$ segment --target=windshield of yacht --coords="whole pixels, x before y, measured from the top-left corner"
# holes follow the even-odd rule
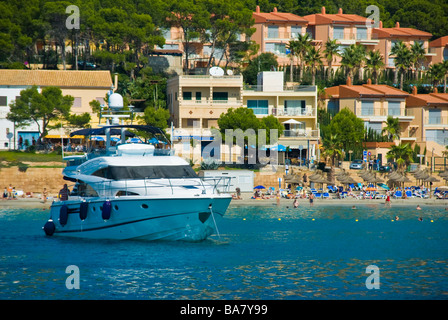
[[[114,166],[110,166],[106,168],[101,169],[93,173],[92,175],[109,179],[117,180],[132,179],[149,179],[172,178],[197,178],[195,171],[188,165],[184,165],[182,166]]]

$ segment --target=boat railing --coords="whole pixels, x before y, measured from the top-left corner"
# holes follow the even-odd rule
[[[196,177],[194,178],[170,178],[130,180],[132,179],[116,180],[108,180],[90,183],[79,183],[68,188],[72,190],[71,196],[90,197],[144,196],[159,195],[164,194],[164,192],[156,192],[156,190],[167,189],[171,191],[168,194],[174,195],[179,188],[188,189],[196,189],[205,195],[210,188],[213,194],[228,193],[230,190],[231,177]]]

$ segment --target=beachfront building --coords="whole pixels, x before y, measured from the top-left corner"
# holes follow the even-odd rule
[[[361,85],[352,85],[349,77],[346,84],[325,89],[325,105],[327,110],[333,113],[336,113],[344,108],[347,108],[364,121],[365,128],[376,131],[381,134],[382,129],[386,126],[387,117],[391,116],[399,119],[401,131],[400,140],[395,143],[406,142],[410,142],[412,146],[416,140],[411,124],[415,117],[413,111],[406,107],[406,98],[410,95],[406,92],[386,85],[373,85],[369,79],[367,84]],[[377,152],[373,155],[385,162],[385,153]]]
[[[421,67],[423,71],[428,68],[436,54],[430,51],[429,50],[429,39],[433,36],[430,33],[412,28],[401,28],[399,22],[397,22],[394,28],[382,28],[382,21],[380,21],[379,28],[372,29],[372,38],[377,39],[378,43],[375,47],[376,50],[379,50],[383,57],[386,68],[395,69],[394,57],[391,52],[396,43],[400,40],[409,47],[416,42],[420,42],[422,44],[425,51],[425,59]]]
[[[317,120],[317,86],[306,86],[292,85],[284,86],[284,72],[259,72],[256,86],[244,86],[243,95],[243,106],[252,109],[258,118],[274,115],[283,124],[285,129],[282,136],[279,139],[278,144],[290,147],[289,157],[308,161],[317,159],[319,135],[319,130]]]
[[[345,14],[340,7],[337,14],[330,14],[326,13],[326,8],[322,6],[321,13],[308,15],[303,17],[308,21],[308,26],[307,31],[311,36],[315,43],[320,45],[322,50],[324,50],[327,40],[336,40],[336,42],[339,46],[339,53],[341,53],[352,44],[360,44],[365,46],[367,50],[373,50],[378,43],[378,40],[372,37],[372,28],[368,28],[367,18],[354,14]],[[341,66],[341,57],[335,56],[332,66],[336,68]],[[328,66],[328,61],[323,59],[324,66]]]
[[[447,150],[445,148],[448,144],[448,93],[438,93],[437,90],[433,93],[427,94],[418,94],[415,86],[413,92],[413,93],[406,98],[406,108],[409,110],[413,110],[415,117],[411,123],[412,135],[420,146],[422,155],[426,147],[426,157],[439,157],[443,158],[443,152]]]
[[[448,34],[447,36],[441,37],[437,39],[430,42],[429,45],[429,53],[433,54],[434,56],[432,62],[435,63],[439,63],[448,60]]]
[[[87,112],[91,114],[92,120],[92,125],[98,124],[98,118],[92,111],[89,102],[93,100],[98,100],[101,104],[105,104],[106,94],[113,88],[112,83],[112,79],[109,71],[73,71],[51,70],[19,70],[5,69],[0,71],[0,149],[16,148],[21,137],[24,144],[27,139],[30,146],[33,139],[37,140],[39,136],[38,128],[36,124],[32,124],[23,128],[16,128],[14,123],[6,119],[9,109],[9,105],[19,96],[21,91],[36,85],[40,91],[43,87],[54,86],[59,87],[62,91],[62,95],[70,95],[74,97],[74,101],[71,110],[72,114],[80,114]],[[59,131],[51,134],[49,138],[60,138],[61,133]],[[13,134],[10,144],[9,133]],[[63,133],[64,138],[68,133]]]
[[[290,61],[287,48],[290,41],[296,39],[298,35],[305,35],[307,29],[308,21],[302,17],[291,13],[278,12],[276,7],[271,13],[262,13],[259,6],[257,6],[253,16],[255,22],[254,26],[256,30],[254,34],[250,38],[260,46],[259,53],[264,53],[269,52],[276,55],[279,65],[289,65]]]
[[[173,128],[166,131],[171,132],[176,153],[186,158],[195,157],[199,160],[205,147],[214,141],[212,128],[218,128],[218,120],[221,114],[226,113],[229,108],[245,107],[252,109],[257,117],[273,115],[279,119],[285,125],[285,130],[278,143],[291,148],[292,156],[310,159],[316,158],[316,147],[319,136],[317,124],[317,88],[313,86],[302,86],[284,87],[284,81],[283,72],[261,72],[258,77],[258,86],[243,86],[243,79],[241,75],[206,76],[192,75],[175,76],[167,81],[167,105],[170,112]],[[222,160],[228,160],[229,151],[222,147],[220,151]],[[232,150],[232,155],[236,154],[238,150]],[[197,142],[192,144],[191,139]]]

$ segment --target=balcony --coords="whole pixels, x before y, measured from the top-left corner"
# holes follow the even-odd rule
[[[298,116],[309,117],[313,117],[317,115],[317,110],[316,108],[308,107],[304,108],[306,109],[300,108],[288,108],[286,109],[282,107],[278,108],[273,108],[271,113],[275,116]]]
[[[438,117],[426,117],[424,118],[424,122],[425,126],[447,126],[448,124],[448,116],[442,116]]]
[[[388,116],[397,117],[401,121],[412,121],[414,118],[414,114],[412,109],[407,109],[401,108],[399,109],[395,108],[391,109],[379,108],[371,108],[357,107],[355,113],[358,117],[362,118],[381,117],[387,118]]]
[[[316,86],[304,85],[291,85],[289,86],[283,86],[281,91],[292,92],[317,92]],[[244,85],[242,90],[250,91],[263,92],[263,86],[261,85]]]
[[[284,130],[283,133],[283,137],[287,138],[292,137],[297,137],[314,138],[318,138],[319,136],[319,130],[303,129],[293,129],[289,130]]]
[[[344,32],[334,31],[333,34],[333,39],[338,41],[342,44],[353,44],[356,42],[365,45],[374,45],[379,43],[379,40],[375,39],[372,39],[371,35],[370,34],[362,33],[348,32]]]
[[[181,106],[194,106],[203,107],[216,105],[221,106],[242,106],[242,101],[238,99],[218,100],[205,99],[197,100],[186,100],[181,98],[180,97],[179,102]]]

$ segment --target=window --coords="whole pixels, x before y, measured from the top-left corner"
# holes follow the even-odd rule
[[[129,166],[110,166],[106,168],[101,169],[92,174],[92,175],[109,179],[117,180],[130,179],[150,179],[173,178],[193,178],[197,177],[196,173],[189,164],[184,166],[139,166],[135,167]]]
[[[365,129],[368,131],[370,129],[377,132],[377,133],[381,134],[382,130],[382,123],[380,122],[364,122]]]
[[[0,96],[0,106],[7,106],[7,96]]]
[[[250,109],[252,109],[255,115],[260,114],[268,115],[268,100],[248,100],[247,103],[247,107]]]
[[[270,42],[272,43],[266,43],[265,46],[265,51],[273,53],[277,55],[282,54],[286,54],[286,44],[280,43],[274,43]]]
[[[296,39],[300,34],[301,36],[302,31],[302,27],[300,26],[291,26],[291,37],[292,39]]]
[[[268,38],[279,38],[279,27],[277,26],[268,26]]]
[[[288,115],[293,115],[291,116],[298,115],[305,115],[306,113],[306,101],[304,100],[285,100],[284,104],[285,108],[285,113]]]
[[[374,101],[362,101],[361,108],[361,116],[373,116],[374,114]]]
[[[105,105],[105,101],[103,97],[96,97],[95,100],[97,100],[100,104],[101,105]]]
[[[344,27],[334,27],[333,30],[333,39],[344,39]]]
[[[76,97],[74,98],[73,107],[76,108],[81,108],[82,104],[82,98],[80,97]]]
[[[428,112],[428,124],[439,124],[443,123],[440,121],[442,120],[441,115],[441,109],[429,109]]]
[[[213,92],[213,100],[227,101],[228,99],[228,92]]]
[[[202,95],[201,92],[196,92],[195,97],[196,100],[199,101],[202,99]]]
[[[192,92],[184,91],[183,94],[183,100],[192,100]]]
[[[400,108],[400,104],[402,104],[398,101],[389,101],[388,104],[388,115],[391,116],[399,116],[401,115]]]
[[[445,47],[443,51],[443,60],[448,60],[448,48]]]
[[[360,27],[356,28],[357,36],[356,36],[358,40],[364,40],[368,39],[367,34],[367,28],[358,28]]]
[[[448,130],[426,130],[426,140],[429,141],[433,141],[439,144],[443,145],[447,145],[448,141]]]

